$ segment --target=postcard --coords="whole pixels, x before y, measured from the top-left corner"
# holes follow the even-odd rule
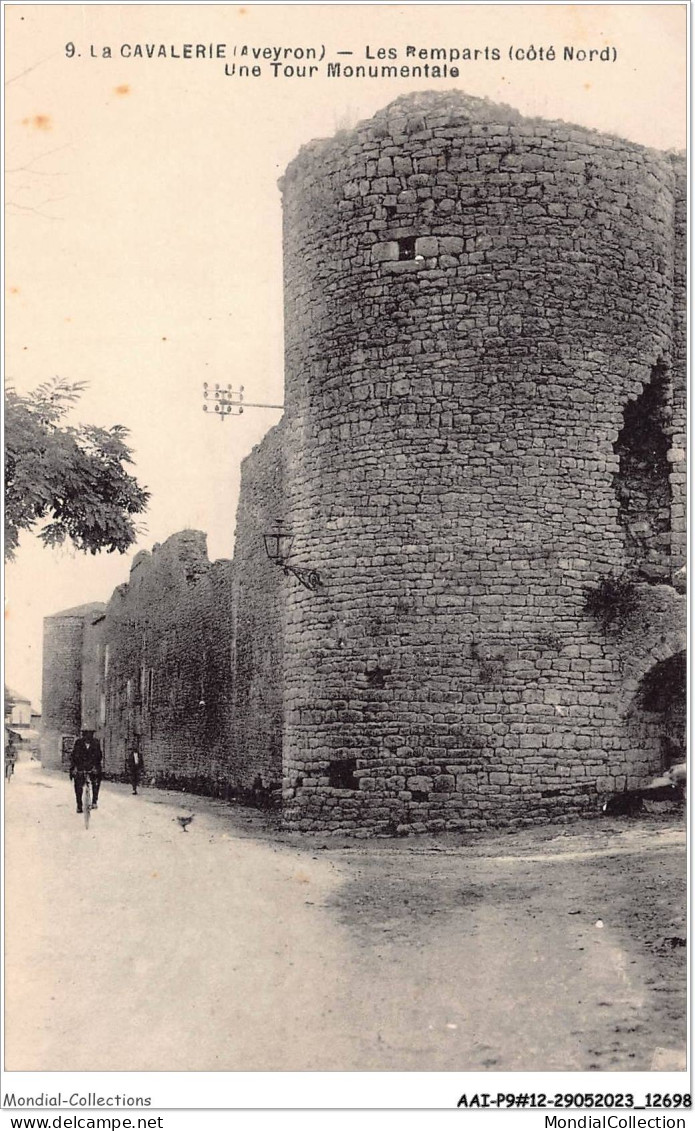
[[[460,1108],[475,1122],[495,1107],[539,1127],[576,1116],[628,1120],[645,1109],[678,1128],[688,1116],[686,946],[686,412],[687,6],[683,4],[15,4],[6,4],[5,991],[3,1114],[108,1120],[50,1126],[187,1126],[193,1107],[214,1124],[233,1108]]]

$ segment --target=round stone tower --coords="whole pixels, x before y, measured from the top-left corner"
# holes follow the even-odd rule
[[[631,586],[663,590],[683,558],[674,552],[674,483],[682,482],[674,385],[674,161],[670,156],[569,124],[523,119],[516,111],[455,92],[402,97],[356,129],[303,148],[282,181],[284,216],[288,511],[296,563],[318,569],[323,585],[317,593],[293,584],[287,591],[284,690],[285,813],[290,826],[416,830],[516,822],[596,805],[597,795],[660,769],[659,736],[637,741],[617,706],[630,630],[587,613],[587,588],[630,571]]]
[[[67,765],[74,741],[79,736],[81,727],[95,724],[92,719],[83,719],[83,648],[85,632],[95,617],[103,613],[104,605],[97,601],[65,610],[43,619],[42,708],[41,735],[41,760],[45,768],[63,768]]]

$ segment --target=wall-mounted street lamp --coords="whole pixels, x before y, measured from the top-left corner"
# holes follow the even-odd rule
[[[221,421],[227,415],[242,415],[245,407],[252,408],[267,408],[279,410],[284,410],[284,405],[248,402],[244,404],[244,385],[235,390],[230,383],[225,386],[218,383],[211,385],[204,381],[203,386],[203,411],[207,412],[213,409]]]
[[[282,568],[286,576],[292,574],[307,589],[315,591],[321,587],[322,583],[319,573],[314,569],[294,565],[289,562],[294,536],[283,527],[282,521],[278,520],[274,531],[263,535],[266,553],[270,561]]]

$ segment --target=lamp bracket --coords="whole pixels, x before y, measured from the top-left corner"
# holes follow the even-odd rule
[[[291,574],[306,588],[312,591],[316,591],[321,588],[322,582],[318,571],[312,568],[305,568],[284,562],[282,566],[285,576]]]

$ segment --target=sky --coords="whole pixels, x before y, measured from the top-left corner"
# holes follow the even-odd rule
[[[127,580],[131,556],[185,527],[207,531],[210,558],[231,557],[241,462],[282,414],[277,409],[252,409],[222,422],[203,413],[203,382],[244,385],[246,401],[283,403],[283,343],[281,197],[276,181],[302,145],[355,124],[406,92],[456,89],[512,105],[524,114],[574,122],[662,149],[684,148],[686,141],[686,4],[460,5],[14,5],[6,8],[6,382],[24,393],[52,376],[89,383],[73,414],[74,422],[127,426],[134,455],[134,474],[152,495],[141,538],[128,555],[81,555],[68,548],[48,551],[29,533],[5,576],[5,681],[40,703],[42,617],[86,601],[107,600],[115,586]],[[408,62],[407,47],[478,51],[478,58],[461,62],[457,79],[328,79],[325,60],[362,63],[381,48],[397,50],[399,64]],[[325,59],[313,79],[274,73],[265,61],[257,78],[225,74],[225,60],[171,58],[185,44],[224,44],[227,63],[240,62],[242,47],[324,49]],[[563,60],[564,45],[586,50],[616,47],[615,62]],[[555,47],[555,61],[514,57],[531,46]],[[164,46],[167,57],[133,57],[135,44]]]

